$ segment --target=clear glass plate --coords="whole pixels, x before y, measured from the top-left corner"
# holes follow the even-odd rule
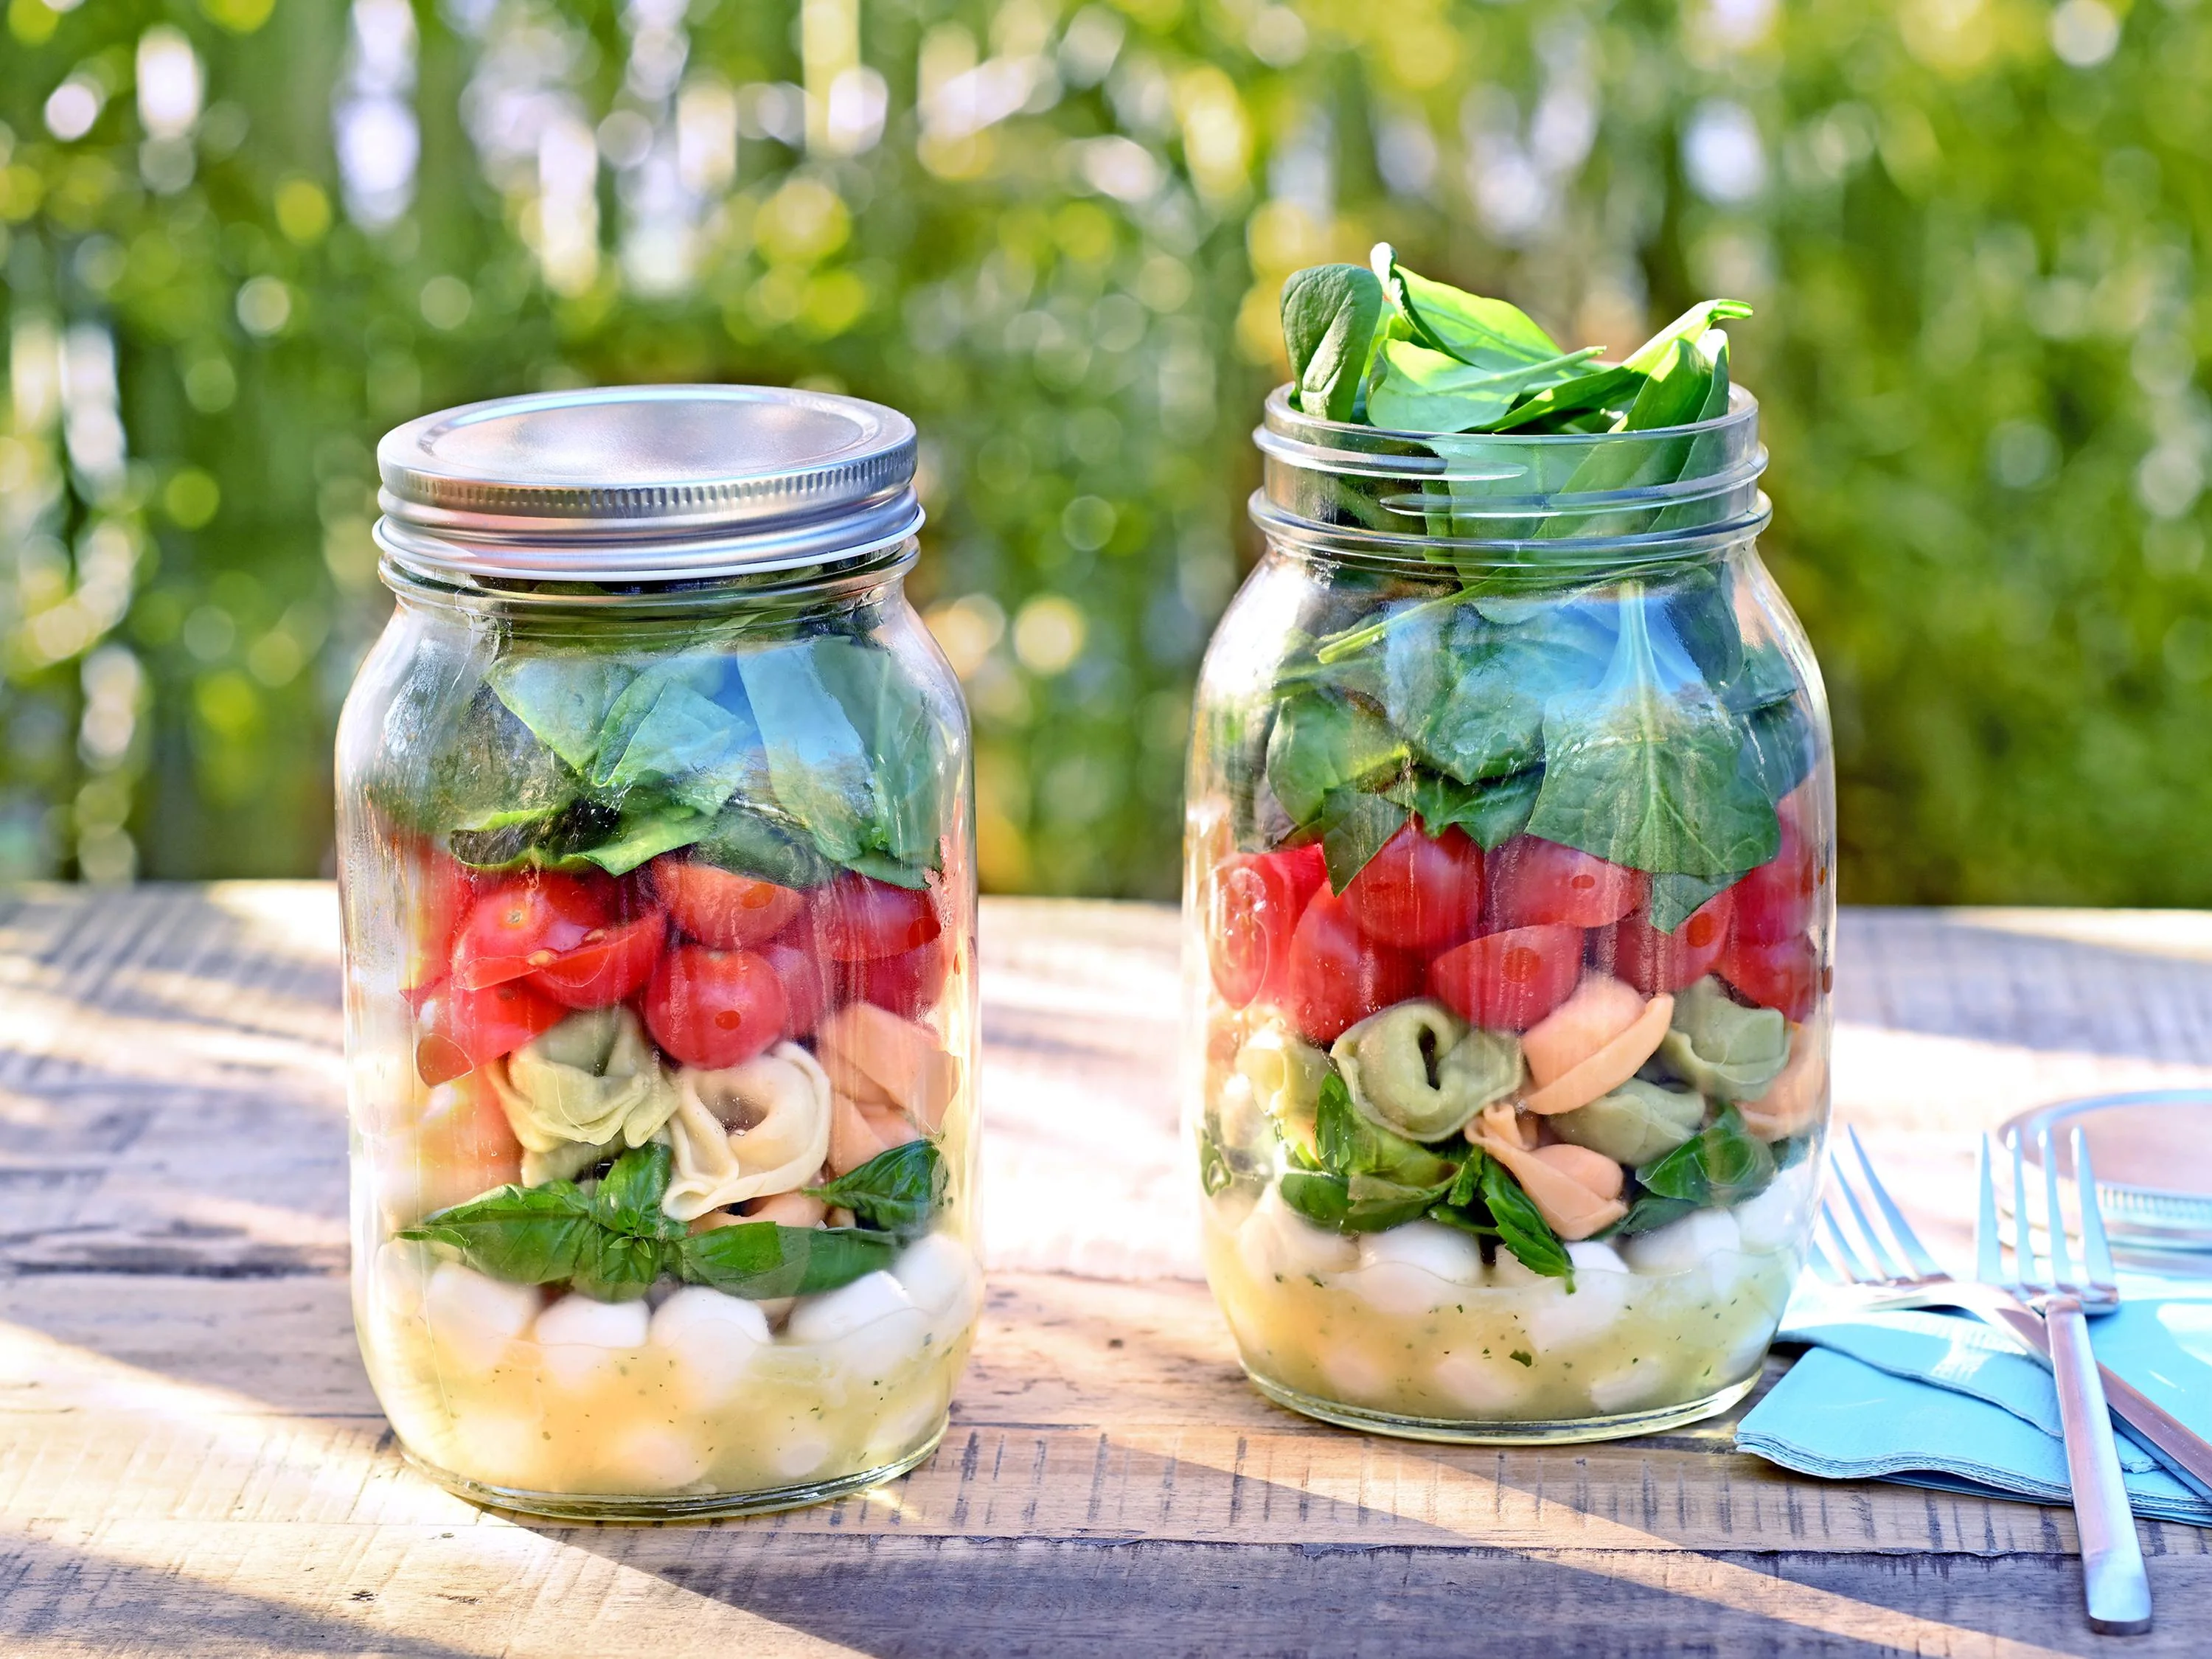
[[[2027,1162],[2038,1163],[2039,1135],[2050,1129],[2061,1175],[2073,1175],[2069,1132],[2078,1125],[2083,1131],[2095,1170],[2098,1199],[2116,1255],[2169,1270],[2212,1272],[2212,1090],[2184,1089],[2111,1094],[2053,1103],[2016,1115],[2003,1126],[2000,1134],[2020,1133]],[[2007,1203],[2006,1182],[1999,1182],[2000,1203]]]

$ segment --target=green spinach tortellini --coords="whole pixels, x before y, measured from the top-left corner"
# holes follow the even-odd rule
[[[1279,1024],[1270,1024],[1256,1030],[1242,1046],[1235,1060],[1235,1070],[1249,1083],[1255,1103],[1273,1120],[1286,1139],[1310,1151],[1315,1144],[1316,1109],[1322,1087],[1332,1067],[1329,1056]]]
[[[1458,1132],[1486,1106],[1510,1094],[1522,1081],[1523,1062],[1519,1042],[1510,1036],[1471,1028],[1438,1003],[1416,1000],[1386,1008],[1343,1032],[1330,1051],[1359,1111],[1372,1121],[1415,1141],[1433,1142]]]
[[[1550,1116],[1548,1125],[1561,1139],[1593,1150],[1625,1165],[1636,1167],[1662,1157],[1696,1136],[1703,1122],[1706,1103],[1696,1091],[1674,1090],[1638,1076],[1582,1108]]]
[[[1728,1104],[1756,1100],[1782,1072],[1790,1056],[1790,1029],[1783,1014],[1771,1009],[1743,1007],[1729,999],[1717,980],[1708,975],[1677,996],[1669,1030],[1659,1047],[1658,1057],[1671,1073],[1711,1098]]]
[[[489,1070],[494,1086],[525,1156],[522,1172],[526,1184],[537,1185],[576,1173],[593,1162],[580,1150],[641,1146],[660,1130],[678,1108],[678,1097],[634,1012],[620,1006],[574,1012]]]

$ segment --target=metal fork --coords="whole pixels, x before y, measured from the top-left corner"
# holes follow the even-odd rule
[[[2047,1366],[2051,1346],[2044,1321],[2002,1285],[1954,1280],[1926,1250],[1878,1177],[1854,1129],[1846,1129],[1869,1201],[1887,1225],[1887,1236],[1875,1225],[1857,1195],[1840,1154],[1831,1152],[1830,1175],[1856,1224],[1859,1249],[1855,1250],[1832,1198],[1823,1198],[1820,1218],[1828,1244],[1815,1237],[1811,1258],[1813,1267],[1856,1307],[1869,1310],[1954,1306],[2012,1335]],[[2212,1446],[2112,1370],[2099,1367],[2108,1403],[2170,1474],[2207,1499],[2212,1499]],[[1993,1217],[1979,1230],[1984,1237],[1997,1236]],[[2094,1191],[2093,1172],[2087,1190]]]
[[[2084,1137],[2077,1126],[2071,1140],[2082,1234],[2083,1277],[2075,1277],[2061,1199],[2055,1149],[2047,1128],[2038,1142],[2044,1174],[2049,1273],[2041,1271],[2032,1239],[2021,1137],[2011,1137],[2014,1261],[2010,1288],[2044,1320],[2057,1392],[2069,1480],[2079,1530],[2089,1624],[2099,1633],[2134,1634],[2150,1629],[2152,1608],[2145,1565],[2120,1469],[2107,1401],[2088,1333],[2087,1316],[2117,1310],[2119,1297]],[[1984,1135],[1980,1150],[1977,1278],[1985,1284],[2004,1284],[1990,1144]]]
[[[2083,1251],[2095,1289],[2073,1284],[2051,1148],[2046,1136],[2041,1154],[2049,1180],[2054,1261],[2050,1282],[2038,1280],[2017,1143],[2014,1146],[2017,1277],[2009,1282],[2003,1275],[1988,1139],[1981,1147],[1977,1279],[1972,1285],[1952,1279],[1924,1249],[1876,1175],[1855,1129],[1845,1129],[1869,1195],[1912,1270],[1901,1269],[1845,1174],[1841,1158],[1831,1155],[1830,1173],[1856,1225],[1857,1241],[1877,1267],[1869,1273],[1832,1200],[1824,1197],[1820,1217],[1826,1246],[1816,1237],[1811,1260],[1823,1277],[1866,1291],[1863,1306],[1957,1306],[2010,1332],[2052,1366],[2081,1548],[2089,1624],[2100,1633],[2136,1634],[2150,1628],[2148,1589],[2096,1363],[2087,1336],[2083,1296],[2106,1312],[2118,1303],[2107,1247],[2094,1203],[2093,1175],[2083,1178],[2084,1215],[2091,1220]],[[2075,1147],[2077,1158],[2087,1156],[2077,1129]]]

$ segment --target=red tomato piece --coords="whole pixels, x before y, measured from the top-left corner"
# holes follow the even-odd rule
[[[830,999],[822,963],[812,951],[798,944],[780,940],[763,945],[757,952],[774,967],[786,999],[785,1036],[794,1038],[809,1036],[828,1009]]]
[[[559,1002],[571,1008],[599,1008],[625,1000],[647,981],[666,942],[667,916],[664,911],[655,910],[629,922],[592,930],[580,943],[530,975],[530,982]]]
[[[1771,943],[1746,939],[1739,933],[1730,940],[1716,963],[1717,970],[1728,984],[1752,1001],[1780,1012],[1790,1020],[1801,1022],[1809,1018],[1827,981],[1810,937],[1801,936]]]
[[[1607,926],[1631,914],[1642,902],[1647,884],[1643,873],[1553,842],[1524,835],[1506,842],[1488,860],[1493,926],[1501,930],[1540,925],[1566,925],[1589,929]]]
[[[479,988],[463,988],[448,980],[433,988],[424,997],[417,1013],[416,1068],[424,1083],[434,1086],[458,1077],[534,1039],[566,1018],[569,1010],[526,981],[515,980]]]
[[[553,872],[536,871],[503,881],[472,903],[457,933],[452,957],[453,982],[463,988],[479,989],[526,975],[583,943],[587,935],[615,921],[612,884],[595,883]]]
[[[1292,933],[1288,953],[1286,1010],[1297,1030],[1310,1041],[1325,1045],[1367,1015],[1419,994],[1422,973],[1418,958],[1375,942],[1361,932],[1340,898],[1323,890],[1315,893]]]
[[[720,949],[747,948],[781,933],[806,905],[805,894],[757,878],[665,855],[651,865],[653,885],[686,937]]]
[[[1690,915],[1672,933],[1661,933],[1641,914],[1624,918],[1598,939],[1595,953],[1598,964],[1650,995],[1680,991],[1711,971],[1728,942],[1735,902],[1735,889],[1723,890]]]
[[[942,927],[928,892],[910,890],[848,871],[840,874],[812,895],[815,935],[827,956],[842,962],[860,962],[899,955],[925,945],[938,936]]]
[[[1224,860],[1208,877],[1205,924],[1210,966],[1215,988],[1226,1002],[1240,1008],[1261,998],[1279,1002],[1286,988],[1291,939],[1307,905],[1326,877],[1322,848],[1316,845],[1270,853],[1239,855]]]
[[[945,987],[950,964],[943,938],[896,957],[878,958],[852,965],[860,999],[909,1019],[917,1019],[937,1002]]]
[[[789,1004],[775,964],[760,954],[748,951],[724,951],[702,945],[685,944],[665,954],[647,987],[643,1006],[647,1027],[660,1047],[681,1064],[714,1070],[738,1066],[760,1054],[783,1035],[788,1021]]]
[[[1480,936],[1437,957],[1429,966],[1427,979],[1429,992],[1472,1024],[1493,1030],[1525,1030],[1557,1008],[1571,996],[1581,979],[1583,934],[1580,928],[1559,924],[1545,924],[1504,930]]]
[[[1484,860],[1480,848],[1457,826],[1448,826],[1440,836],[1431,838],[1416,818],[1412,819],[1352,878],[1341,896],[1346,908],[1361,929],[1377,942],[1413,949],[1431,948],[1463,939],[1477,931],[1484,891]]]
[[[1813,839],[1797,823],[1793,814],[1782,814],[1780,850],[1774,859],[1747,873],[1735,887],[1735,928],[1738,938],[1764,944],[1779,943],[1808,933],[1812,924],[1827,874]]]
[[[433,846],[415,842],[405,856],[411,913],[408,986],[410,992],[423,990],[449,972],[455,929],[485,884],[482,875]]]

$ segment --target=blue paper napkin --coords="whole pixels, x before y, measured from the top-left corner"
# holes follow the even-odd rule
[[[1967,1316],[1925,1311],[1850,1315],[1824,1307],[1817,1281],[1808,1279],[1789,1309],[1777,1341],[1808,1344],[1808,1351],[1738,1425],[1738,1447],[1796,1471],[1826,1478],[1885,1479],[1944,1490],[2063,1504],[2069,1495],[2055,1388],[2048,1371],[2004,1334]],[[2212,1436],[2212,1285],[2127,1277],[2120,1310],[2091,1322],[2093,1342],[2101,1361],[2197,1433]],[[2163,1468],[2121,1425],[2120,1459],[2131,1503],[2138,1516],[2212,1527],[2212,1500]]]

